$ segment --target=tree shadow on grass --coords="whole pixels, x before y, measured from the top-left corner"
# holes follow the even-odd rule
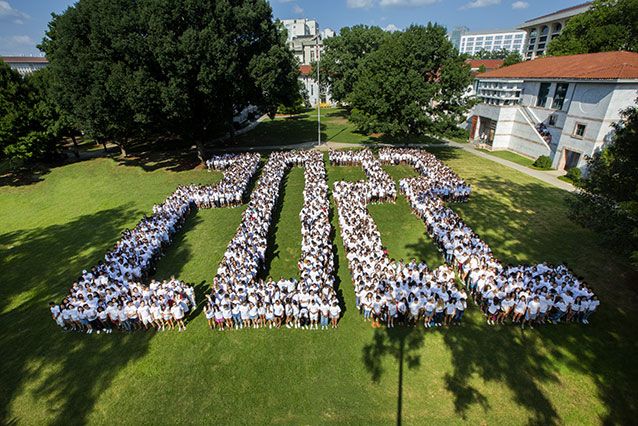
[[[559,377],[554,365],[545,354],[539,352],[539,343],[537,338],[529,338],[519,327],[507,326],[497,329],[467,321],[464,327],[458,327],[444,334],[444,341],[451,352],[453,372],[445,376],[446,387],[454,396],[455,411],[464,419],[470,406],[478,404],[486,411],[491,408],[487,397],[478,389],[470,384],[471,377],[478,375],[484,382],[497,382],[505,384],[513,394],[515,402],[529,411],[531,415],[528,420],[529,424],[546,425],[556,424],[560,422],[557,411],[551,401],[544,393],[541,386],[548,383],[558,385]]]
[[[424,333],[422,329],[409,327],[398,327],[396,328],[381,328],[374,331],[372,341],[364,346],[362,350],[362,360],[374,383],[379,383],[382,376],[385,372],[383,364],[385,358],[389,358],[395,361],[398,365],[397,413],[396,422],[398,426],[402,424],[404,368],[415,369],[421,365],[421,357],[420,353],[425,341]]]
[[[138,332],[133,334],[85,335],[64,332],[52,321],[48,309],[48,301],[61,299],[79,272],[96,264],[119,236],[131,217],[141,217],[140,211],[124,206],[78,217],[64,224],[0,234],[0,248],[4,254],[0,258],[0,268],[3,284],[0,290],[0,382],[0,423],[34,421],[22,416],[46,416],[46,422],[58,424],[82,424],[86,422],[96,401],[125,366],[147,354],[154,332]],[[19,397],[31,402],[14,406],[14,400]]]
[[[522,332],[511,326],[500,329],[470,324],[466,327],[447,334],[444,339],[452,354],[453,373],[446,378],[448,389],[455,395],[455,408],[463,416],[471,405],[479,404],[485,408],[486,397],[470,385],[471,376],[476,375],[484,380],[505,383],[513,393],[516,402],[531,413],[529,423],[550,424],[563,422],[551,400],[543,391],[543,387],[559,385],[564,371],[572,371],[590,377],[597,386],[598,397],[608,411],[600,421],[611,424],[634,422],[638,413],[636,388],[632,384],[638,380],[638,369],[635,363],[627,363],[638,351],[634,331],[628,325],[638,321],[636,286],[638,276],[619,255],[600,245],[596,234],[568,220],[564,202],[565,192],[537,182],[522,183],[488,174],[470,179],[474,190],[467,204],[456,204],[452,207],[492,248],[501,262],[515,264],[548,262],[554,264],[565,263],[588,283],[602,301],[600,309],[592,318],[593,325],[549,326],[540,330]]]

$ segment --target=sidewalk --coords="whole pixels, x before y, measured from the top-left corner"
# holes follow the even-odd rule
[[[572,192],[576,190],[575,186],[567,182],[565,182],[557,178],[563,174],[559,171],[555,170],[544,171],[540,170],[535,170],[530,168],[477,150],[470,144],[464,144],[447,140],[449,146],[464,150],[474,155],[490,160],[518,171],[538,179],[544,182],[561,189]]]

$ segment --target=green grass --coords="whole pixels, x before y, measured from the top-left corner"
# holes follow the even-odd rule
[[[238,137],[237,145],[261,147],[268,146],[291,145],[318,141],[317,114],[316,110],[309,110],[305,113],[290,117],[277,117],[273,120],[268,119],[260,124],[253,130]],[[354,124],[349,121],[347,112],[343,109],[337,108],[327,108],[321,110],[321,134],[322,142],[355,143],[373,144],[379,143],[402,144],[406,143],[417,144],[439,144],[443,142],[436,138],[428,136],[391,137],[382,135],[366,135],[358,132]]]
[[[510,161],[515,163],[521,165],[532,168],[534,160],[528,158],[515,153],[510,151],[494,151],[482,149],[477,150],[509,161]]]
[[[462,327],[446,330],[372,330],[357,314],[346,260],[334,215],[338,291],[346,310],[338,330],[325,332],[248,330],[222,333],[209,331],[201,314],[192,321],[186,333],[88,335],[64,334],[50,319],[46,302],[60,299],[76,275],[99,260],[125,227],[130,227],[180,183],[217,181],[219,173],[155,170],[108,159],[96,159],[53,169],[38,183],[20,187],[0,187],[0,423],[98,423],[253,423],[321,424],[330,423],[388,424],[396,422],[399,407],[404,423],[569,424],[632,424],[638,414],[637,367],[633,360],[638,349],[632,325],[638,320],[635,285],[638,276],[619,255],[598,244],[599,236],[570,222],[564,202],[567,193],[503,166],[458,150],[442,148],[431,150],[471,183],[474,190],[469,203],[452,205],[505,262],[566,262],[595,288],[603,303],[589,326],[553,326],[524,332],[515,327],[492,328],[473,307]],[[201,298],[240,219],[242,208],[197,211],[159,265],[158,277],[174,275],[196,285]],[[392,257],[419,257],[436,266],[441,260],[402,196],[396,204],[369,206]],[[295,273],[300,241],[298,213],[302,202],[303,170],[295,167],[287,176],[277,227],[270,238],[275,244],[268,272],[276,277]],[[329,166],[328,181],[363,179],[361,168]],[[407,166],[387,169],[395,179],[414,173]]]

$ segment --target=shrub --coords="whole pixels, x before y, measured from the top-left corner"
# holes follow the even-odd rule
[[[573,167],[568,170],[565,176],[573,182],[576,183],[580,181],[581,177],[581,171],[578,167]]]
[[[542,155],[537,158],[533,164],[533,166],[539,169],[546,170],[550,170],[552,165],[552,161],[549,156]]]

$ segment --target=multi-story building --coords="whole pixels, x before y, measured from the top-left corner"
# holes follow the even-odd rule
[[[549,43],[553,39],[559,36],[568,20],[572,17],[583,13],[591,8],[592,2],[589,2],[561,10],[529,20],[517,28],[525,31],[527,35],[527,43],[524,53],[524,59],[534,59],[545,54]]]
[[[282,22],[288,33],[288,44],[300,64],[300,79],[307,94],[311,105],[316,106],[318,102],[332,104],[329,92],[322,94],[320,99],[319,86],[316,81],[316,75],[311,72],[312,64],[320,60],[323,49],[323,40],[335,36],[335,32],[329,28],[320,31],[318,23],[314,20],[302,19],[282,20]]]
[[[620,111],[635,104],[638,93],[638,53],[620,51],[556,57],[544,57],[477,75],[477,96],[482,102],[472,109],[470,139],[484,144],[495,150],[510,150],[532,158],[545,154],[553,159],[553,168],[566,170],[573,167],[586,168],[586,158],[612,140],[613,132],[612,124],[620,120]]]
[[[460,49],[461,39],[461,37],[469,32],[469,28],[464,26],[460,26],[454,28],[451,33],[448,34],[448,38],[455,48],[458,50]]]
[[[285,19],[281,21],[283,25],[287,31],[288,43],[299,37],[311,37],[316,36],[319,32],[319,26],[316,20],[302,19]]]
[[[0,57],[1,60],[8,64],[11,68],[15,70],[23,76],[30,74],[36,71],[45,67],[48,63],[47,59],[43,57],[12,56],[8,56],[4,57]]]
[[[499,31],[473,32],[460,35],[459,53],[475,54],[483,50],[490,51],[496,51],[504,49],[517,52],[522,53],[525,45],[525,32],[517,30],[501,30]]]

